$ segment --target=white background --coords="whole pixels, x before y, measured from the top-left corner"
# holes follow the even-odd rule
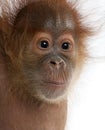
[[[86,23],[90,22],[90,25],[96,29],[99,29],[98,33],[88,41],[88,49],[91,56],[91,57],[85,66],[83,72],[80,77],[79,82],[78,80],[74,87],[73,85],[73,89],[69,96],[68,118],[67,122],[67,126],[66,130],[105,130],[105,0],[77,0],[79,3],[78,9],[82,9],[81,10],[80,12],[84,14],[89,14],[85,22]],[[102,25],[101,27],[99,26]]]

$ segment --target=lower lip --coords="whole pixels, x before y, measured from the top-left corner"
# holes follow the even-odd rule
[[[64,88],[66,84],[67,83],[55,82],[45,82],[46,84],[47,85],[54,88]]]

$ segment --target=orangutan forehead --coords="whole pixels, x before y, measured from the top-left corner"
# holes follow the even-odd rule
[[[48,4],[43,3],[39,2],[35,2],[35,3],[29,5],[22,9],[19,13],[16,18],[15,24],[18,29],[23,30],[24,30],[26,24],[28,28],[28,29],[32,30],[43,29],[56,31],[59,30],[63,30],[67,29],[74,30],[75,25],[72,14],[71,10],[67,7],[62,5],[61,7],[59,3],[59,5],[55,5],[55,7]],[[24,25],[22,24],[23,22],[24,24]]]
[[[53,27],[57,29],[62,28],[74,29],[74,23],[72,19],[72,17],[65,15],[61,14],[63,15],[59,14],[56,16],[56,19],[50,18],[51,19],[47,19],[49,20],[45,22],[45,27],[50,27],[48,28]]]

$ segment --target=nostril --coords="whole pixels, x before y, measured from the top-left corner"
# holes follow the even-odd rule
[[[52,58],[48,60],[48,63],[50,66],[56,68],[54,67],[60,68],[61,67],[65,67],[65,62],[62,58],[58,57],[52,57]]]
[[[56,62],[52,61],[50,61],[51,64],[56,65]]]
[[[50,65],[51,64],[56,66],[57,65],[62,65],[64,63],[61,61],[50,61]]]

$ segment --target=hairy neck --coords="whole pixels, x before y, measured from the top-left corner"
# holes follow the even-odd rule
[[[23,104],[23,103],[12,96],[7,96],[9,95],[5,92],[3,92],[5,89],[5,87],[4,86],[4,90],[3,89],[0,93],[0,130],[64,130],[65,123],[66,119],[67,103],[66,101],[63,101],[58,104],[54,104],[40,103],[33,103]],[[0,88],[2,87],[0,84]]]

